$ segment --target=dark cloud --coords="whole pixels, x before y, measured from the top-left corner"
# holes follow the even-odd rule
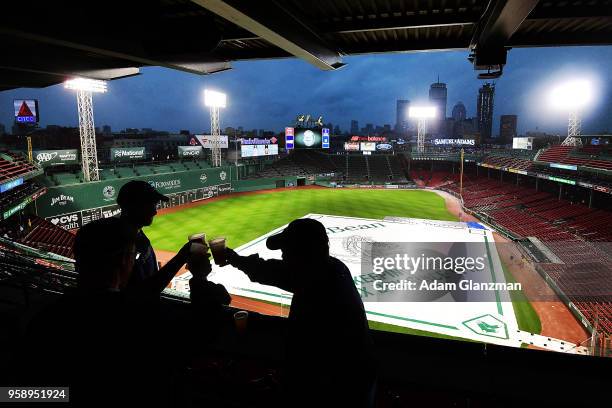
[[[222,126],[239,126],[280,130],[287,125],[300,113],[323,115],[325,120],[347,129],[351,119],[357,119],[360,123],[393,124],[395,120],[395,102],[398,98],[426,101],[429,86],[438,77],[448,85],[448,116],[455,102],[463,101],[470,117],[475,115],[478,88],[482,85],[467,60],[467,52],[429,52],[346,57],[347,66],[337,72],[321,71],[300,60],[290,59],[241,62],[234,63],[234,70],[203,77],[160,68],[145,68],[141,76],[110,82],[109,93],[94,97],[96,125],[109,124],[116,130],[128,127],[146,127],[174,131],[185,128],[199,133],[209,128],[209,112],[203,105],[203,89],[208,86],[228,93],[228,106],[221,114]],[[612,47],[570,47],[564,48],[516,49],[510,51],[508,64],[502,78],[496,81],[495,117],[494,134],[498,128],[500,114],[519,114],[519,130],[523,132],[536,129],[563,133],[565,128],[565,116],[546,111],[544,96],[553,79],[586,72],[598,76],[601,89],[599,103],[584,116],[584,131],[591,132],[612,128],[612,120],[608,113],[612,105],[607,86],[612,79]],[[77,125],[76,102],[74,95],[59,85],[43,89],[22,89],[0,93],[0,123],[12,124],[12,98],[39,98],[42,124]]]

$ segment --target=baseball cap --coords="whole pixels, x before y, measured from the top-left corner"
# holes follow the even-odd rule
[[[145,181],[136,180],[132,180],[121,187],[117,197],[117,203],[122,207],[135,204],[152,202],[165,201],[166,203],[170,198],[158,192],[155,188]]]
[[[324,225],[320,222],[313,219],[304,218],[292,221],[283,231],[268,238],[265,245],[272,250],[277,250],[294,244],[306,242],[317,243],[328,242],[328,237]]]

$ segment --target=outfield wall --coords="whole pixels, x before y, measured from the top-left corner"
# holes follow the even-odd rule
[[[117,179],[86,183],[49,187],[47,192],[35,201],[35,211],[37,215],[53,223],[66,229],[76,229],[94,220],[113,216],[119,213],[119,208],[116,202],[117,195],[121,187],[130,180],[141,180],[153,185],[156,189],[170,198],[170,202],[162,203],[162,208],[173,207],[204,200],[235,191],[240,192],[296,186],[298,177],[275,178],[250,180],[236,180],[235,167],[227,166],[226,167],[202,169]]]
[[[120,188],[130,180],[141,180],[149,183],[162,193],[170,197],[170,202],[164,203],[164,207],[168,207],[185,204],[232,192],[231,183],[233,167],[221,167],[219,168],[203,169],[110,180],[62,186],[49,187],[47,193],[39,198],[36,202],[36,214],[63,228],[74,229],[100,218],[105,218],[119,213],[119,208],[115,201]]]
[[[243,180],[232,180],[232,188],[234,192],[242,192],[255,191],[265,189],[271,189],[283,187],[292,187],[297,185],[297,177],[286,177],[284,178],[267,178],[263,179]]]

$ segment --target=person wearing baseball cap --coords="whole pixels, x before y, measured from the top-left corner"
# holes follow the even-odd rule
[[[154,217],[157,213],[157,205],[161,202],[168,202],[170,198],[158,192],[150,183],[138,180],[132,180],[122,186],[117,197],[117,202],[121,209],[120,220],[137,231],[136,240],[136,258],[133,271],[127,289],[138,294],[158,300],[160,293],[164,290],[180,269],[188,261],[190,243],[186,243],[173,258],[162,267],[158,267],[156,256],[149,240],[142,230],[143,227],[151,225]]]
[[[286,358],[284,382],[292,406],[319,406],[324,399],[328,405],[331,400],[342,406],[372,406],[375,386],[375,366],[373,356],[373,347],[363,304],[350,272],[345,264],[330,255],[327,231],[323,224],[313,218],[295,219],[284,230],[267,238],[266,245],[270,250],[282,250],[282,259],[261,259],[259,255],[241,256],[231,249],[226,250],[227,262],[246,273],[252,281],[278,287],[293,294],[288,320],[289,326],[286,348]]]

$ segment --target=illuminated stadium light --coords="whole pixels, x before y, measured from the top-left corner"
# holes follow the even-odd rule
[[[226,94],[219,92],[206,89],[204,92],[204,99],[205,105],[209,107],[226,108],[227,98]]]
[[[64,82],[65,89],[76,90],[79,121],[79,129],[81,145],[81,156],[83,177],[86,182],[99,180],[99,172],[97,154],[95,130],[93,110],[93,93],[107,93],[107,81],[84,78],[75,78]]]
[[[422,153],[425,149],[425,140],[427,124],[427,119],[432,119],[436,117],[436,107],[432,106],[411,106],[409,109],[408,116],[411,118],[417,119],[417,151]]]
[[[581,113],[593,103],[595,91],[592,81],[585,79],[580,79],[576,80],[572,80],[559,84],[552,89],[549,95],[549,104],[553,109],[565,111],[569,113],[568,128],[568,135],[561,145],[572,146],[582,146],[582,142],[580,138],[581,130]]]
[[[413,118],[422,119],[430,119],[436,117],[436,107],[432,106],[411,106],[408,113],[409,117]]]
[[[76,78],[69,80],[64,83],[66,89],[70,89],[80,91],[85,91],[95,93],[103,93],[107,92],[107,86],[106,81],[89,79],[87,78]]]
[[[563,83],[553,88],[549,95],[549,102],[552,107],[559,110],[572,111],[585,109],[587,107],[594,101],[594,89],[591,81],[584,79],[574,80]]]
[[[206,89],[204,91],[204,101],[206,106],[210,108],[211,128],[211,136],[215,139],[220,138],[220,118],[219,112],[220,108],[225,108],[227,105],[227,94]],[[218,167],[222,165],[221,148],[217,146],[213,146],[211,149],[211,158],[213,167]]]

